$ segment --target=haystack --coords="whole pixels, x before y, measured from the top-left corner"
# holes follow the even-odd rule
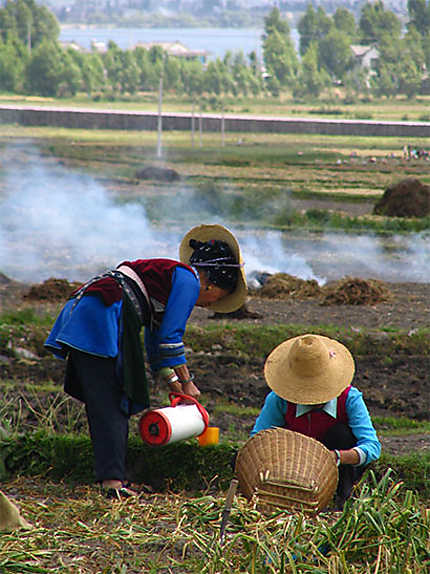
[[[367,279],[345,277],[346,278],[328,285],[324,289],[323,298],[320,305],[344,304],[353,305],[361,305],[366,304],[370,305],[382,302],[388,300],[391,296],[391,294],[382,281],[371,279]]]
[[[423,184],[418,179],[408,178],[388,187],[381,198],[374,206],[374,214],[396,217],[425,217],[430,214],[430,186]]]
[[[64,300],[70,297],[71,293],[81,284],[77,283],[71,283],[65,279],[49,278],[41,284],[35,284],[31,286],[29,290],[24,296],[24,298],[32,300],[59,301]]]
[[[166,168],[155,166],[149,166],[142,169],[136,171],[136,178],[146,180],[155,180],[159,181],[168,182],[179,181],[181,178],[179,174],[176,170],[170,168]]]

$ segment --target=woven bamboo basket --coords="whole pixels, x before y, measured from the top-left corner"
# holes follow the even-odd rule
[[[244,496],[255,501],[258,509],[263,512],[270,512],[280,509],[285,509],[315,513],[325,508],[333,498],[338,482],[338,468],[330,451],[320,442],[302,434],[281,428],[275,428],[262,431],[251,437],[239,451],[236,461],[235,469],[239,482],[239,487]]]

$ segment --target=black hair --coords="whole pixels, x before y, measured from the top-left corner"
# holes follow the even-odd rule
[[[202,242],[194,239],[190,239],[189,244],[194,251],[190,258],[190,264],[197,268],[202,268],[207,275],[209,281],[215,285],[230,292],[232,292],[236,287],[238,279],[240,265],[236,259],[231,248],[226,242],[218,240],[210,240],[206,242]]]

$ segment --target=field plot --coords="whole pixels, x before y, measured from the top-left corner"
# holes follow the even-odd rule
[[[214,475],[199,490],[185,491],[173,479],[165,489],[142,493],[138,501],[109,504],[89,479],[80,485],[72,459],[70,474],[54,481],[55,461],[49,466],[49,453],[9,452],[0,444],[7,465],[29,462],[20,476],[3,475],[1,488],[17,503],[34,530],[1,536],[0,572],[113,573],[276,573],[284,572],[361,574],[426,573],[429,569],[430,432],[429,329],[430,303],[429,218],[391,218],[373,215],[374,204],[388,186],[408,177],[430,184],[430,162],[402,157],[403,141],[393,139],[283,136],[262,135],[244,138],[228,133],[224,147],[213,133],[191,147],[190,134],[172,133],[163,135],[163,158],[156,158],[156,134],[71,131],[0,126],[0,216],[0,423],[14,437],[87,436],[86,421],[82,406],[66,398],[61,388],[64,365],[44,352],[43,341],[58,311],[74,284],[123,259],[156,255],[177,256],[177,244],[185,229],[200,221],[218,221],[233,228],[240,239],[251,284],[256,272],[283,273],[319,285],[313,295],[279,291],[276,297],[266,295],[254,284],[243,315],[220,317],[202,309],[194,309],[186,335],[189,364],[203,393],[203,401],[221,435],[220,449],[236,448],[245,442],[267,391],[262,371],[265,357],[280,340],[308,331],[338,338],[351,349],[356,360],[356,385],[362,390],[384,447],[383,458],[367,476],[344,513],[325,513],[314,520],[300,515],[263,516],[239,496],[235,499],[223,547],[218,537],[225,497]],[[323,304],[324,290],[346,277],[380,281],[388,297],[378,301]],[[140,178],[136,172],[150,166],[176,171],[176,181]],[[151,392],[154,407],[166,404],[166,393],[154,385]],[[135,438],[137,421],[134,416],[131,431]],[[45,456],[48,466],[39,466]]]

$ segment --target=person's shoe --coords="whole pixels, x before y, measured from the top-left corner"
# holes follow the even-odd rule
[[[138,493],[130,488],[128,483],[123,483],[118,487],[110,487],[112,486],[107,487],[102,485],[102,491],[105,497],[109,499],[116,500],[121,500],[139,496]]]

